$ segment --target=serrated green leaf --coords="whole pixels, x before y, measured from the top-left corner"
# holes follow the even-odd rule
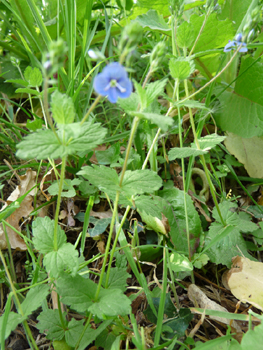
[[[56,123],[61,124],[68,124],[73,123],[75,116],[75,111],[74,104],[72,98],[66,95],[61,93],[57,90],[51,95],[51,103],[52,115]]]
[[[42,333],[46,332],[46,335],[47,339],[54,340],[61,340],[64,336],[65,332],[61,323],[60,315],[59,314],[59,310],[55,310],[47,309],[49,310],[42,311],[38,317],[37,318],[38,322],[36,326],[39,330]],[[66,313],[63,313],[63,318],[65,323],[67,322],[65,317]]]
[[[122,186],[121,185],[122,192],[125,196],[130,197],[137,194],[150,193],[153,191],[158,190],[162,185],[162,180],[154,171],[148,170],[137,170],[133,171],[127,170],[129,171],[126,171],[123,179]]]
[[[184,21],[179,27],[177,30],[176,42],[179,47],[182,48],[189,48],[193,42],[195,37],[192,24],[187,22],[188,21]]]
[[[89,311],[91,312],[101,319],[103,319],[106,317],[112,317],[120,315],[122,316],[126,315],[130,313],[130,306],[131,302],[127,296],[123,294],[120,289],[107,289],[105,290],[101,290],[98,301],[94,303],[89,307]]]
[[[54,220],[51,220],[47,215],[44,219],[39,217],[34,220],[32,225],[33,237],[33,241],[35,248],[41,252],[43,254],[45,254],[53,251],[54,249],[54,224],[55,224]],[[66,242],[67,238],[65,233],[58,224],[57,233],[57,242],[58,248],[62,247]]]
[[[143,28],[148,27],[152,29],[153,30],[166,31],[170,31],[171,29],[165,21],[162,16],[158,14],[156,10],[152,10],[151,8],[146,14],[140,15],[136,18],[136,22],[137,20]]]
[[[122,99],[119,98],[117,102],[123,110],[127,113],[131,111],[137,111],[139,103],[139,96],[136,94],[138,93],[132,93],[128,98]]]
[[[141,119],[146,119],[157,125],[160,128],[165,131],[173,124],[173,119],[169,117],[162,115],[153,113],[139,112],[134,112],[130,111],[129,114],[133,116],[136,116]]]
[[[40,96],[40,92],[39,92],[36,90],[28,88],[19,88],[14,92],[18,93],[27,94],[38,96]]]
[[[17,156],[23,159],[30,159],[34,158],[39,159],[53,158],[52,159],[60,158],[67,155],[74,154],[81,151],[86,152],[103,142],[104,137],[106,133],[106,129],[102,128],[99,123],[86,122],[85,124],[78,123],[62,125],[61,126],[57,133],[59,138],[59,141],[51,130],[40,130],[33,134],[31,134],[24,138],[17,146],[18,149]]]
[[[63,278],[59,278],[57,282],[57,290],[62,299],[61,298],[62,302],[79,312],[86,312],[93,303],[95,296],[97,288],[97,284],[90,280],[80,276],[80,275],[73,276],[75,277],[69,276],[63,276]]]
[[[8,315],[7,323],[5,326],[5,332],[4,339],[8,338],[12,331],[14,331],[18,325],[19,324],[23,322],[26,318],[27,317],[22,317],[22,316],[16,313],[11,311]],[[0,336],[2,336],[3,324],[3,320],[4,316],[3,314],[0,318]]]
[[[174,58],[170,59],[169,64],[170,73],[174,79],[178,79],[181,80],[186,79],[190,76],[189,75],[193,73],[195,69],[195,66],[193,61],[186,58],[180,57],[176,58]]]
[[[147,104],[147,99],[146,90],[142,88],[142,87],[139,83],[134,80],[134,82],[133,80],[134,86],[139,97],[140,105],[140,109],[143,110],[147,107],[148,103]]]
[[[76,195],[76,192],[73,186],[79,185],[81,182],[81,180],[77,179],[69,180],[71,179],[65,179],[63,183],[63,190],[61,194],[62,197],[72,198],[73,197]],[[53,196],[57,195],[59,190],[59,181],[55,181],[49,186],[48,190],[49,194]]]
[[[78,253],[77,251],[72,244],[68,243],[66,243],[59,247],[57,251],[54,251],[50,252],[44,256],[44,258],[43,262],[46,269],[51,275],[52,276],[56,278],[67,269],[69,269],[70,270],[72,275],[76,275],[79,264],[78,261]]]
[[[147,103],[147,107],[159,96],[163,95],[165,86],[166,86],[168,80],[166,79],[162,79],[164,80],[158,80],[154,82],[147,85],[146,89]]]
[[[41,71],[37,68],[36,67],[32,69],[33,68],[29,66],[25,69],[24,73],[24,77],[25,79],[29,84],[29,85],[34,87],[38,87],[41,85],[42,85],[43,78],[42,77]]]
[[[121,143],[117,142],[110,147],[104,151],[97,151],[95,150],[96,157],[98,162],[98,164],[103,165],[111,164],[117,162],[120,156],[120,144]]]
[[[110,269],[110,274],[107,288],[112,289],[119,289],[123,292],[127,291],[126,290],[127,283],[127,279],[132,276],[128,273],[127,274],[127,269],[126,267],[122,268],[115,267]],[[106,276],[107,275],[104,275],[103,281],[103,285],[105,288]]]
[[[216,134],[210,134],[198,139],[198,140],[200,147],[202,150],[210,148],[208,149],[210,149],[214,147],[220,143],[225,140],[226,136],[220,136]]]
[[[162,213],[160,207],[160,201],[163,201],[163,199],[157,196],[152,197],[143,195],[136,198],[135,199],[135,203],[137,208],[139,212],[144,212],[144,213],[153,217],[157,217],[158,219],[162,219]]]
[[[98,187],[101,191],[107,192],[111,191],[118,191],[120,190],[119,183],[119,179],[118,175],[114,169],[103,166],[92,165],[94,166],[89,166],[83,167],[77,174],[82,176],[88,180],[94,185]]]
[[[22,302],[21,306],[23,311],[26,316],[28,316],[39,307],[40,307],[43,302],[46,298],[49,293],[50,287],[47,285],[39,285],[30,289],[26,296],[25,300]]]

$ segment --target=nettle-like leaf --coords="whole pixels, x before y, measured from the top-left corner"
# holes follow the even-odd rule
[[[174,58],[170,59],[169,64],[170,73],[174,79],[178,79],[181,80],[186,79],[194,72],[195,68],[194,61],[187,58],[181,57],[177,57],[179,58]]]
[[[146,88],[147,106],[147,107],[159,96],[163,95],[165,86],[166,86],[168,79],[164,79],[162,80],[158,80],[154,82],[147,85]]]
[[[162,16],[158,14],[156,10],[150,10],[145,14],[141,15],[136,18],[136,22],[137,20],[143,28],[148,27],[153,30],[166,31],[171,31],[171,29],[167,23],[165,21]]]
[[[215,116],[217,122],[223,130],[233,133],[241,137],[248,138],[256,136],[263,136],[263,87],[262,83],[263,65],[261,62],[255,62],[255,59],[249,57],[242,60],[239,73],[240,77],[239,76],[236,82],[234,92],[224,91],[219,97],[221,105],[220,112]]]
[[[45,254],[53,251],[54,249],[54,226],[55,222],[48,217],[46,216],[45,218],[41,218],[39,217],[34,220],[32,225],[33,235],[33,242],[36,249],[40,251],[40,253]],[[57,232],[57,236],[58,248],[62,247],[66,242],[67,238],[65,233],[58,224]]]
[[[17,154],[18,157],[24,159],[32,159],[30,158],[43,159],[51,158],[53,159],[60,158],[67,155],[74,154],[81,151],[86,152],[91,149],[102,143],[106,133],[106,129],[102,128],[99,123],[93,123],[91,122],[60,125],[58,131],[57,130],[58,139],[51,130],[41,130],[31,134],[24,138],[17,146],[18,149]]]
[[[28,82],[30,86],[37,87],[41,85],[43,80],[41,71],[37,68],[36,67],[32,69],[32,68],[33,67],[29,66],[25,69],[24,73],[24,77],[27,82]]]
[[[140,109],[143,110],[147,107],[147,97],[146,90],[142,88],[142,87],[138,82],[134,80],[134,82],[133,80],[134,86],[138,96],[139,96],[140,105]]]
[[[60,340],[64,337],[65,333],[63,326],[61,323],[60,315],[58,310],[54,310],[48,309],[49,310],[42,311],[38,317],[37,318],[38,322],[36,326],[39,330],[42,333],[46,332],[46,335],[47,339],[54,340]],[[65,317],[66,313],[63,313],[62,316],[64,320],[64,323],[67,324],[66,318]]]
[[[82,168],[82,170],[77,174],[83,176],[90,181],[90,183],[98,187],[100,190],[109,194],[115,193],[116,191],[120,191],[122,195],[123,195],[129,198],[137,194],[147,193],[151,192],[160,188],[162,184],[162,180],[155,172],[148,170],[144,170],[126,171],[123,180],[121,188],[119,185],[119,177],[115,170],[107,167],[93,165],[92,167],[88,166]]]
[[[70,97],[65,94],[63,94],[56,90],[51,96],[51,103],[52,115],[56,123],[61,124],[68,124],[73,123],[75,116],[75,112],[74,103],[71,97]]]
[[[224,202],[219,204],[219,208],[224,221],[226,222],[228,229],[225,236],[223,231],[226,229],[221,222],[216,208],[213,209],[213,216],[216,221],[211,224],[205,240],[205,247],[209,248],[206,252],[212,262],[219,264],[223,264],[230,268],[232,263],[231,259],[238,255],[245,256],[253,260],[255,259],[247,252],[246,243],[241,233],[242,232],[251,232],[257,230],[257,225],[247,220],[242,219],[236,212],[237,204],[225,200]],[[222,239],[218,240],[218,236],[222,233],[223,235]]]
[[[131,302],[129,298],[125,295],[124,295],[120,289],[101,289],[99,296],[98,301],[94,303],[89,307],[89,311],[91,312],[101,319],[105,319],[107,317],[112,317],[120,315],[122,316],[126,315],[130,313],[130,308]]]
[[[132,276],[131,275],[127,273],[127,269],[126,264],[124,268],[115,267],[110,269],[110,274],[107,288],[112,289],[120,289],[123,293],[126,289],[127,283],[127,279]],[[104,275],[103,281],[103,285],[105,288],[106,275]],[[127,260],[126,263],[127,265]]]
[[[192,24],[186,21],[182,23],[177,30],[177,34],[176,39],[177,45],[181,48],[189,48],[192,44],[195,38],[195,34],[194,33]]]
[[[122,99],[118,99],[117,103],[118,103],[123,110],[127,113],[128,113],[131,111],[137,111],[137,110],[139,103],[139,97],[137,93],[132,93],[128,98]]]
[[[76,178],[72,180],[68,179],[65,179],[63,183],[63,190],[61,194],[63,198],[64,197],[71,198],[75,196],[76,194],[76,192],[73,186],[79,185],[81,182],[81,180]],[[59,190],[59,181],[55,181],[49,186],[48,190],[49,194],[55,196],[53,195],[57,195]]]

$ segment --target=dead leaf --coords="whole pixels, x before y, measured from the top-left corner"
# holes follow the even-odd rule
[[[207,297],[203,291],[194,284],[191,284],[188,288],[188,295],[189,299],[193,302],[196,307],[198,303],[198,307],[206,309],[214,310],[219,311],[228,312],[228,310],[215,302],[211,300]],[[230,320],[225,318],[214,316],[210,316],[210,319],[212,319],[220,322],[226,324],[230,324]],[[235,320],[234,322],[233,320],[232,325],[236,330],[238,332],[242,332],[241,328],[240,327]]]
[[[97,242],[97,247],[100,253],[103,254],[105,253],[105,245],[104,241],[101,241],[101,240]]]
[[[22,202],[19,208],[14,211],[6,220],[12,226],[21,233],[21,231],[19,223],[22,218],[24,219],[27,218],[31,211],[34,209],[32,205],[33,197],[38,189],[34,188],[25,198]],[[36,182],[36,172],[28,169],[25,175],[19,177],[20,183],[8,198],[6,204],[2,209],[3,209],[23,195],[28,191],[35,186]],[[27,247],[23,239],[12,229],[6,226],[6,230],[9,241],[12,249],[26,250]],[[1,249],[7,249],[7,244],[6,239],[2,224],[0,224],[0,235]]]
[[[228,271],[223,274],[222,281],[224,285],[227,289],[230,289],[233,295],[242,302],[246,302],[251,304],[257,308],[263,310],[263,263],[259,262],[252,261],[246,258],[239,256],[235,256],[237,257],[232,258],[232,268]]]

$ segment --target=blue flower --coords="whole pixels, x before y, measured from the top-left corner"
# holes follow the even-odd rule
[[[108,96],[109,101],[116,104],[118,97],[125,98],[129,97],[132,91],[132,84],[125,69],[122,65],[117,62],[114,62],[105,67],[102,72],[97,75],[94,80],[94,88],[97,93],[104,96]]]
[[[246,44],[247,43],[242,42],[242,34],[240,33],[236,35],[236,40],[230,41],[229,39],[229,43],[225,46],[224,51],[224,52],[228,52],[232,50],[233,49],[237,49],[240,45],[244,46],[238,51],[241,52],[247,52],[248,50]]]

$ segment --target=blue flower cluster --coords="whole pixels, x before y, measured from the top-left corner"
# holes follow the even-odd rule
[[[239,52],[247,52],[248,50],[246,44],[247,43],[242,42],[242,34],[240,33],[238,34],[237,35],[235,39],[237,40],[230,41],[229,39],[229,43],[225,46],[224,51],[224,52],[228,52],[232,50],[232,49],[236,49],[241,45],[242,45],[241,50],[240,48]]]
[[[94,80],[94,88],[97,93],[104,96],[107,96],[111,103],[116,103],[119,96],[121,98],[126,98],[130,96],[132,91],[132,83],[128,77],[128,75],[124,67],[118,62],[113,62],[115,63],[111,63],[104,68],[102,72],[97,75]]]

